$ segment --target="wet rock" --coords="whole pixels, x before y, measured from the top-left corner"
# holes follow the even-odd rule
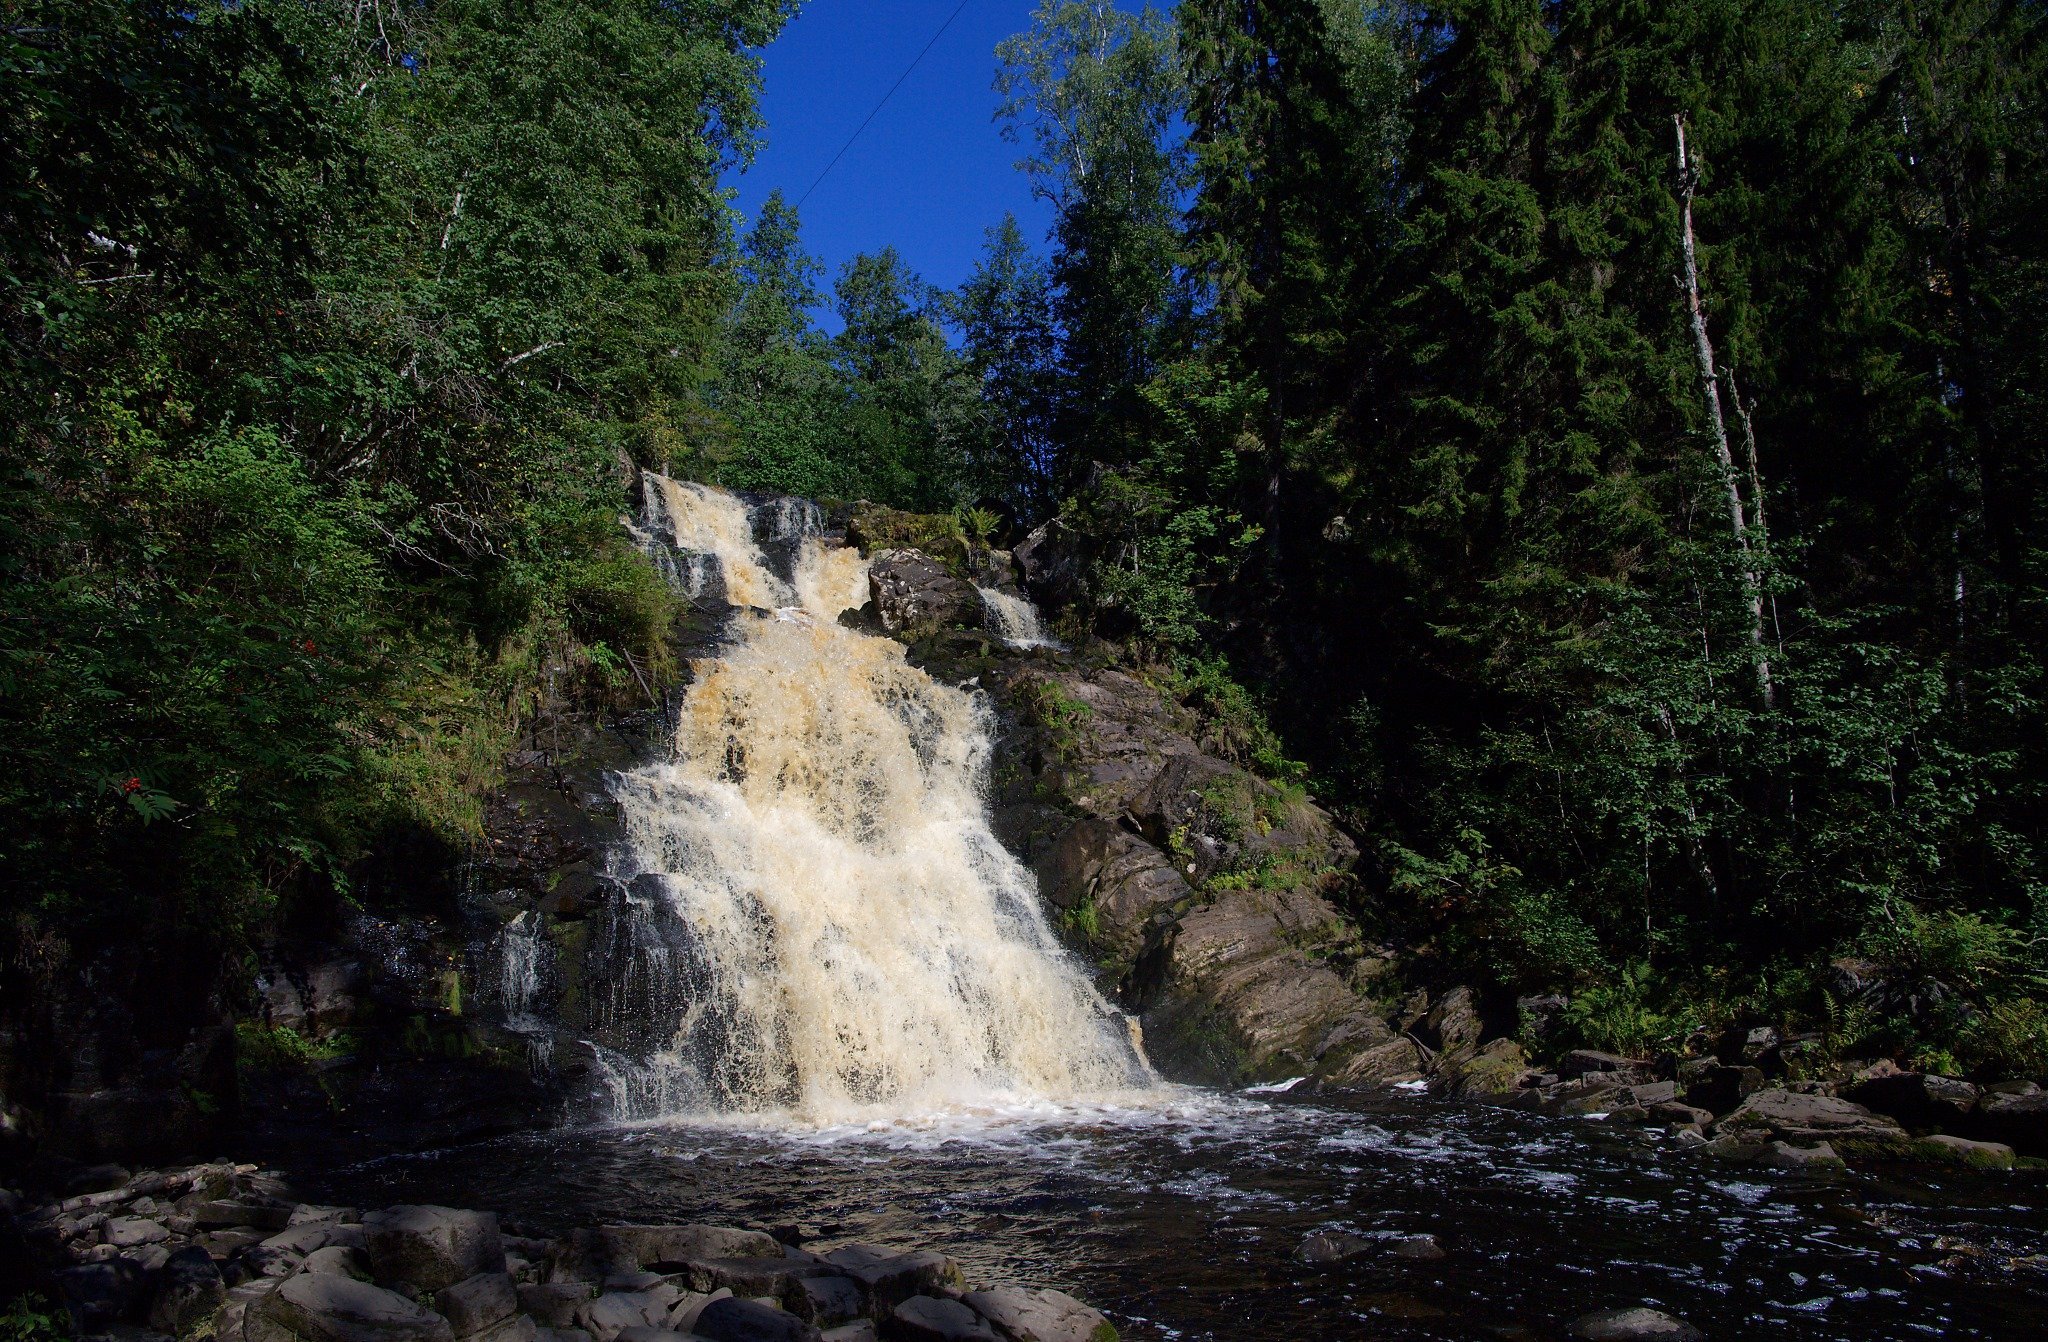
[[[2013,1168],[2017,1157],[2012,1147],[2002,1143],[1977,1141],[1947,1134],[1936,1134],[1918,1140],[1912,1144],[1911,1154],[1919,1158],[1941,1163],[1955,1164],[1979,1169],[2004,1170]]]
[[[1392,1256],[1410,1261],[1427,1262],[1440,1261],[1448,1256],[1447,1252],[1434,1234],[1419,1234],[1402,1237],[1393,1242],[1389,1250]]]
[[[895,1307],[890,1317],[892,1335],[906,1342],[999,1342],[997,1335],[981,1315],[964,1303],[948,1299],[925,1296],[914,1296]]]
[[[519,1310],[532,1316],[545,1328],[562,1329],[574,1327],[577,1310],[594,1296],[593,1286],[582,1282],[562,1282],[556,1283],[519,1285],[516,1289]]]
[[[478,1333],[510,1317],[518,1311],[518,1297],[511,1277],[505,1272],[479,1274],[439,1290],[434,1297],[436,1310],[447,1318],[455,1337],[462,1338]]]
[[[216,1263],[203,1249],[188,1247],[172,1252],[157,1272],[157,1283],[149,1314],[150,1326],[180,1339],[207,1332],[228,1302],[227,1288]]]
[[[1947,1129],[1965,1122],[1978,1106],[1980,1088],[1963,1080],[1924,1073],[1895,1072],[1860,1081],[1846,1089],[1846,1099],[1892,1118],[1912,1129]]]
[[[1034,864],[1042,897],[1058,912],[1070,914],[1084,907],[1093,910],[1094,928],[1089,938],[1089,953],[1121,963],[1133,961],[1143,947],[1155,916],[1164,911],[1177,911],[1195,899],[1186,878],[1159,849],[1118,826],[1086,816],[1066,830]]]
[[[1568,1327],[1568,1335],[1582,1342],[1698,1342],[1704,1336],[1699,1330],[1668,1314],[1644,1306],[1594,1312],[1575,1318]]]
[[[878,1334],[874,1324],[867,1320],[858,1320],[826,1331],[822,1334],[823,1342],[878,1342]]]
[[[714,1342],[821,1342],[821,1333],[816,1327],[785,1311],[750,1300],[728,1298],[711,1302],[698,1317],[692,1330],[699,1336]]]
[[[1117,1332],[1100,1312],[1057,1290],[1006,1285],[968,1293],[962,1301],[988,1321],[1008,1342],[1113,1342]]]
[[[247,1342],[453,1342],[447,1320],[399,1294],[345,1277],[328,1274],[304,1274],[290,1278],[250,1308],[245,1327]]]
[[[536,1342],[595,1342],[588,1333],[576,1328],[559,1329],[539,1328],[537,1331]]]
[[[982,601],[974,587],[922,552],[914,549],[889,549],[873,554],[869,569],[870,593],[884,630],[893,635],[920,636],[941,628],[957,625],[981,625]]]
[[[1866,1150],[1902,1146],[1906,1134],[1895,1121],[1852,1102],[1834,1097],[1796,1094],[1780,1089],[1757,1091],[1716,1124],[1718,1133],[1740,1135],[1757,1134],[1799,1145],[1810,1145],[1827,1140],[1840,1149],[1845,1142]]]
[[[1313,1233],[1305,1237],[1295,1252],[1299,1261],[1314,1266],[1326,1266],[1349,1260],[1371,1251],[1374,1241],[1346,1232],[1327,1231]]]
[[[614,1342],[683,1342],[692,1335],[674,1329],[643,1326],[634,1326],[621,1330]]]

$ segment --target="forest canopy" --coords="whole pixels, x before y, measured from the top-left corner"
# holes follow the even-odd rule
[[[177,6],[126,0],[0,0],[0,373],[9,410],[0,469],[0,899],[15,957],[149,931],[228,960],[292,901],[362,894],[363,858],[407,832],[458,843],[552,667],[620,687],[668,673],[673,600],[618,526],[643,466],[732,486],[1053,523],[1083,562],[1066,625],[1241,728],[1250,761],[1336,810],[1367,854],[1352,912],[1432,965],[1513,995],[1568,987],[1585,1041],[1622,1049],[1743,1016],[1797,1017],[1843,1041],[1943,1066],[2048,1072],[2048,412],[2048,129],[2040,0],[1462,0],[1441,4],[1185,0],[1172,11],[1050,0],[995,54],[997,111],[1054,223],[1044,239],[994,219],[976,273],[947,293],[884,248],[826,276],[781,196],[740,220],[718,184],[758,134],[759,53],[795,7],[772,0],[269,0]],[[1850,1019],[1844,976],[1895,985]]]

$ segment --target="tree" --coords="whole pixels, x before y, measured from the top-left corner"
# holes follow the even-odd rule
[[[985,427],[978,474],[985,490],[1013,495],[1025,515],[1044,516],[1058,509],[1061,473],[1060,440],[1062,377],[1052,280],[1047,265],[1031,253],[1013,216],[1006,216],[1003,223],[989,230],[982,258],[954,301],[953,322],[960,331],[968,370],[978,380]]]

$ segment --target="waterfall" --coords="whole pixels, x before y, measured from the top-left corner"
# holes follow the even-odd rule
[[[1059,643],[1044,632],[1037,609],[1029,600],[994,588],[976,587],[982,599],[990,631],[1012,649],[1023,650],[1044,647],[1058,647]]]
[[[722,490],[650,476],[648,528],[685,555],[670,572],[697,573],[688,555],[708,556],[735,612],[721,653],[696,663],[668,758],[614,778],[626,839],[613,871],[628,892],[636,1000],[650,1013],[654,1046],[613,1086],[620,1116],[727,1113],[828,1122],[1116,1091],[1153,1082],[1118,1015],[1103,1002],[1048,929],[1030,874],[993,836],[983,795],[992,746],[992,711],[978,694],[940,684],[909,664],[900,644],[841,626],[836,617],[867,599],[865,565],[856,551],[821,539],[816,511],[782,502],[754,507]]]

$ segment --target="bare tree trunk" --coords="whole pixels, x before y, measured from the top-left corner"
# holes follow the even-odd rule
[[[1763,586],[1753,551],[1740,486],[1721,403],[1718,375],[1700,296],[1692,206],[1699,178],[1688,149],[1684,115],[1674,115],[1682,211],[1683,283],[1710,425],[1725,486],[1730,523],[1742,565],[1745,594],[1752,616],[1752,652],[1761,696],[1767,709],[1775,706],[1775,691],[1766,643]]]
[[[1739,391],[1733,367],[1726,372],[1730,399],[1742,428],[1746,460],[1751,489],[1750,498],[1753,511],[1755,532],[1765,547],[1771,542],[1766,513],[1766,496],[1762,485],[1759,456],[1753,421],[1753,405],[1745,403]],[[1768,596],[1773,635],[1780,659],[1784,656],[1783,636],[1775,593]]]

